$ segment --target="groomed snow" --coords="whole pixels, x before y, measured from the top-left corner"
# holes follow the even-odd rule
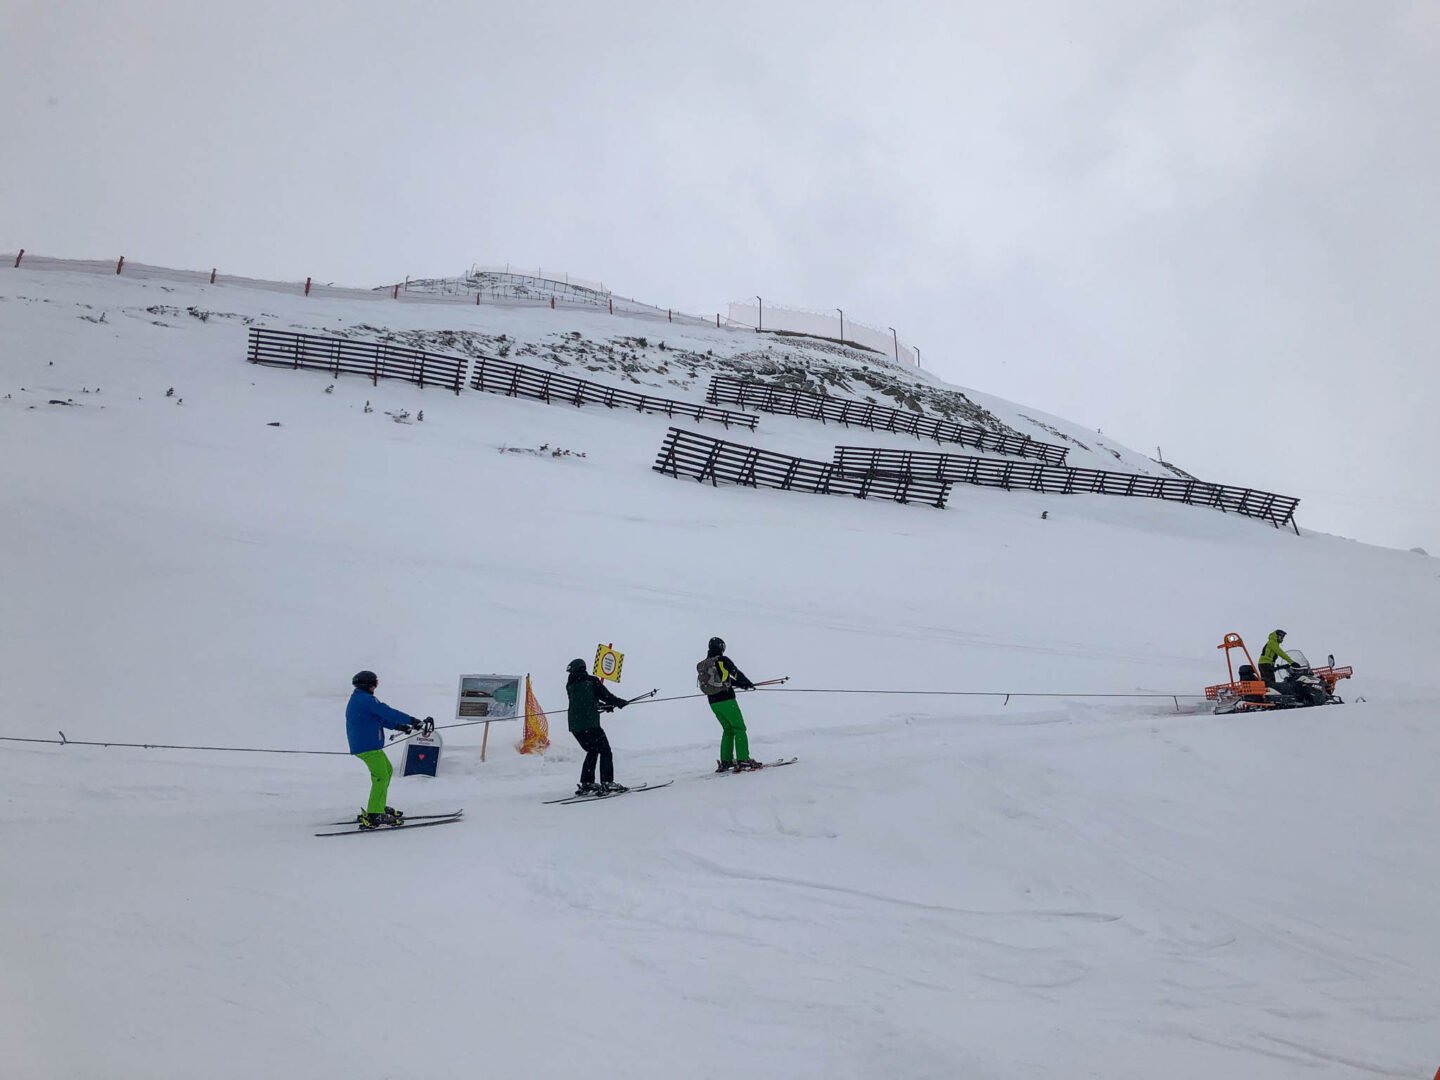
[[[580,312],[386,304],[9,268],[0,278],[0,620],[5,736],[340,750],[350,673],[373,667],[386,702],[445,722],[461,671],[532,672],[541,704],[562,709],[564,664],[610,641],[627,654],[621,693],[688,694],[707,637],[719,633],[749,675],[793,680],[742,699],[757,756],[800,755],[793,769],[713,778],[718,728],[701,700],[637,706],[607,720],[622,781],[677,780],[673,787],[594,806],[542,806],[575,783],[579,756],[558,717],[543,759],[515,754],[516,727],[495,726],[482,764],[479,728],[450,731],[438,779],[396,779],[390,802],[415,812],[464,805],[463,823],[399,835],[317,841],[314,826],[355,813],[367,787],[351,758],[0,743],[8,778],[0,800],[0,1077],[568,1078],[593,1069],[636,1077],[1428,1077],[1440,1053],[1434,782],[1438,564],[1431,559],[1178,505],[1093,496],[1053,497],[956,486],[948,510],[692,484],[651,472],[667,419],[244,364],[245,319],[285,329],[474,329],[539,343],[573,330],[596,342],[640,335],[724,356],[756,347],[753,337]],[[1357,667],[1343,707],[1215,718],[1192,699],[999,699],[793,693],[836,688],[1196,693],[1225,674],[1217,642],[1234,629],[1257,649],[1278,624],[1298,647]],[[914,446],[914,441],[763,415],[756,444],[826,458],[834,442]],[[974,396],[1008,423],[1034,411]],[[560,458],[501,452],[544,445],[586,453]]]

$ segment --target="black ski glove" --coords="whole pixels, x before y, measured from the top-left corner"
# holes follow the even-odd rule
[[[619,699],[616,708],[622,709],[629,703],[627,699]]]

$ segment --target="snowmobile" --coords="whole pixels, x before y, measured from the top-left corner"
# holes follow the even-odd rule
[[[1280,709],[1344,703],[1334,692],[1338,680],[1352,677],[1353,669],[1349,666],[1336,668],[1333,653],[1322,667],[1313,667],[1300,650],[1290,650],[1291,664],[1276,664],[1274,686],[1267,686],[1258,674],[1257,668],[1239,634],[1227,633],[1218,648],[1225,651],[1231,681],[1207,687],[1205,697],[1217,703],[1214,711],[1218,714],[1265,709]],[[1231,649],[1241,649],[1248,662],[1236,667],[1232,660]]]

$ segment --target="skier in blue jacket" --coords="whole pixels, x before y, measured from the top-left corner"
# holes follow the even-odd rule
[[[379,678],[372,671],[362,670],[352,677],[353,691],[346,708],[346,729],[350,752],[361,759],[369,771],[372,783],[368,803],[356,820],[362,829],[373,829],[383,825],[399,825],[403,820],[403,814],[385,805],[393,769],[384,750],[386,728],[408,734],[423,724],[434,724],[431,718],[422,721],[389,706],[374,697]]]

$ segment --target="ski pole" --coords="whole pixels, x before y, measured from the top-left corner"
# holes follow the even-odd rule
[[[789,676],[782,676],[784,677],[775,678],[751,684],[753,689],[770,686],[783,684],[789,681]]]
[[[653,704],[707,697],[701,692],[663,697],[655,697],[659,688],[627,700],[627,704],[644,703]],[[525,714],[518,714],[512,717],[498,718],[489,718],[435,725],[435,730],[448,730],[492,722],[525,720]],[[568,715],[568,709],[542,711],[534,715],[548,719]],[[414,735],[403,735],[391,738],[391,746],[406,741]],[[769,680],[756,686],[768,686],[778,682],[788,681],[789,676],[776,680]]]
[[[651,691],[650,693],[637,698],[629,699],[632,704],[637,702],[644,703],[657,703],[698,698],[706,696],[702,693],[695,693],[671,696],[663,698],[651,697],[657,691]]]
[[[658,693],[658,689],[652,689],[652,690],[629,699],[625,699],[625,704],[627,705],[653,698]],[[619,710],[620,706],[613,706],[603,703],[598,706],[600,712],[609,713]]]
[[[527,717],[523,714],[519,714],[510,717],[498,718],[493,717],[445,724],[435,724],[435,730],[449,730],[492,722],[513,721],[521,721]],[[675,697],[657,698],[658,688],[628,700],[628,704],[639,703],[654,703],[678,700],[694,697],[703,697],[703,694],[680,695]],[[568,716],[568,709],[548,710],[532,714],[537,717],[547,719]],[[405,741],[414,736],[393,736],[390,743],[394,744]]]

